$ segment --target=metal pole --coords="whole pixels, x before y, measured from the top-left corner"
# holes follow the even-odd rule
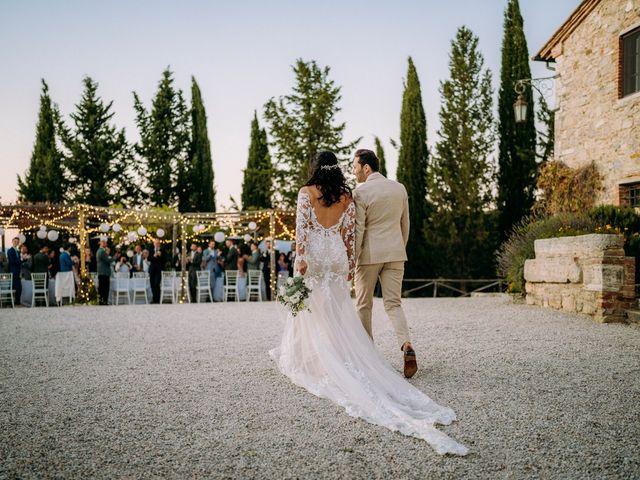
[[[187,303],[188,299],[187,294],[186,277],[185,273],[186,269],[186,242],[187,224],[185,219],[181,219],[181,282],[180,303]]]
[[[80,278],[84,278],[86,274],[86,260],[85,256],[86,242],[86,236],[85,213],[83,206],[84,205],[80,205],[78,209],[79,234],[80,264]]]
[[[274,300],[277,294],[276,289],[276,269],[275,246],[275,216],[273,211],[270,211],[270,217],[269,226],[271,242],[270,262],[271,278],[270,276],[271,298]]]

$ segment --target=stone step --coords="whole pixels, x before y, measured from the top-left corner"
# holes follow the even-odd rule
[[[629,309],[631,310],[626,310],[626,319],[628,323],[632,323],[635,324],[640,325],[640,309]]]

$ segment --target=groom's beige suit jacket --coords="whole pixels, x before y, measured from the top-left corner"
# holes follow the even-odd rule
[[[359,185],[354,191],[354,199],[356,206],[356,260],[359,265],[366,265],[393,262],[403,262],[407,260],[406,249],[409,233],[409,221],[408,196],[405,188],[401,183],[388,179],[376,171],[370,175],[365,182]]]

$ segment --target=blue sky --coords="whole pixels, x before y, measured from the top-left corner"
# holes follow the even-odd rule
[[[0,159],[3,173],[0,177],[0,201],[15,202],[16,174],[26,171],[34,140],[41,78],[47,79],[51,95],[67,118],[81,96],[81,79],[87,74],[99,82],[99,92],[104,100],[113,100],[117,125],[126,129],[129,140],[136,141],[132,91],[138,92],[145,103],[149,104],[164,68],[169,65],[175,74],[177,85],[188,94],[191,74],[199,81],[207,110],[219,204],[229,204],[229,195],[239,197],[248,148],[250,123],[254,109],[260,112],[268,98],[288,93],[294,81],[290,67],[298,57],[332,67],[332,77],[342,88],[342,110],[339,119],[347,122],[346,139],[364,138],[359,147],[371,147],[374,133],[383,139],[392,179],[396,168],[396,153],[389,144],[389,138],[398,139],[402,86],[408,56],[412,55],[420,77],[428,125],[428,141],[431,146],[437,139],[440,81],[447,77],[450,42],[459,26],[466,25],[480,38],[480,48],[498,86],[503,13],[507,0],[417,0],[377,1],[351,0],[193,1],[30,1],[4,0],[0,5]],[[580,0],[520,0],[531,57],[577,6]],[[532,62],[533,76],[550,76],[543,63]]]

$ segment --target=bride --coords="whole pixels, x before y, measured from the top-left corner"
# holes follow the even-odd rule
[[[296,225],[296,239],[297,255],[295,265],[296,275],[303,275],[311,293],[309,299],[309,310],[294,316],[288,313],[280,347],[270,352],[281,370],[292,382],[318,396],[330,400],[343,407],[349,415],[426,441],[440,454],[467,455],[468,449],[435,428],[435,424],[449,425],[455,418],[454,410],[439,405],[409,383],[396,372],[376,348],[362,325],[350,296],[351,284],[355,266],[355,207],[351,193],[333,152],[320,152],[313,161],[310,179],[298,194]]]

